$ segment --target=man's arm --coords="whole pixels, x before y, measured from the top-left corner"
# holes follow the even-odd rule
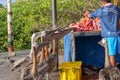
[[[87,14],[87,17],[92,18],[101,18],[102,16],[102,11],[100,7],[99,9],[94,12]]]

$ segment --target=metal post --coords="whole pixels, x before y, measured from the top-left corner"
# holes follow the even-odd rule
[[[14,49],[13,44],[13,36],[12,23],[12,0],[7,0],[7,9],[8,11],[7,18],[8,32],[8,51],[10,54],[11,56],[11,52],[12,53]]]
[[[57,23],[57,8],[56,3],[57,5],[57,0],[52,0],[52,18],[53,24],[53,28],[54,30],[57,26],[56,27]],[[57,62],[55,71],[58,71],[59,62],[58,55],[58,41],[56,41],[56,52]]]
[[[52,0],[52,17],[53,25],[53,29],[55,29],[57,24],[57,6],[56,5],[57,1],[56,0]]]
[[[118,6],[117,5],[119,0],[114,0],[114,5]]]

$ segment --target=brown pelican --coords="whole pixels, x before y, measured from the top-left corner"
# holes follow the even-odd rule
[[[105,48],[105,68],[100,70],[99,73],[99,80],[120,80],[120,72],[118,68],[116,67],[112,67],[112,66],[109,59],[108,50],[107,40],[104,38],[98,43]]]

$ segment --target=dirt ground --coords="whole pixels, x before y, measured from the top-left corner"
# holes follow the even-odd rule
[[[7,57],[8,55],[7,51],[6,53],[0,53],[0,80],[20,80],[20,77],[21,71],[17,70],[19,71],[12,71],[12,68],[14,66],[10,63]],[[17,60],[26,56],[29,54],[30,50],[26,50],[22,51],[18,51],[16,52],[16,56],[14,57],[9,58],[12,59]],[[50,74],[50,78],[53,78],[49,80],[59,80],[59,72],[53,72]],[[59,63],[60,65],[63,61],[63,55],[60,55],[59,58]]]
[[[16,56],[14,57],[9,58],[9,59],[7,58],[8,54],[7,52],[5,53],[0,53],[0,80],[20,80],[20,78],[21,72],[18,68],[17,71],[12,71],[12,69],[13,65],[10,63],[10,59],[11,59],[16,60],[21,59],[29,54],[30,50],[26,50],[22,51],[18,51],[16,52]],[[98,74],[92,75],[91,75],[88,73],[92,73],[91,72],[90,70],[86,68],[85,71],[86,72],[89,74],[89,75],[84,74],[86,75],[82,75],[82,80],[98,80]],[[49,77],[49,80],[60,80],[59,74],[58,70],[57,72],[52,72]],[[59,66],[63,61],[64,63],[63,54],[59,54]],[[82,73],[84,73],[83,71]],[[45,78],[44,80],[46,80]],[[93,73],[93,70],[92,72]]]

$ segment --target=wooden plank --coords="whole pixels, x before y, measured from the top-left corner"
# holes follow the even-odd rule
[[[84,32],[76,32],[74,33],[75,37],[84,36],[97,36],[101,35],[101,31],[88,31]]]

